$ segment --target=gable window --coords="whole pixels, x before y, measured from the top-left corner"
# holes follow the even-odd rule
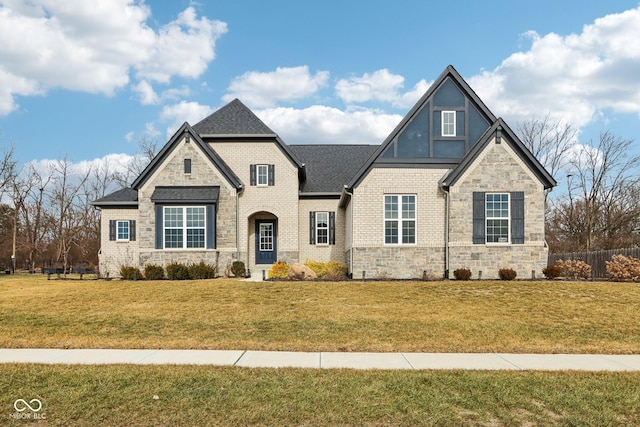
[[[416,195],[384,195],[384,214],[385,244],[415,244],[416,240]]]
[[[503,193],[492,194],[488,193],[485,200],[486,217],[486,243],[507,243],[510,241],[509,236],[509,217],[509,194]]]
[[[204,206],[191,206],[187,207],[179,206],[164,206],[164,248],[205,248],[206,240],[206,211]]]
[[[109,220],[109,241],[116,241],[121,242],[136,241],[136,220]]]
[[[315,245],[335,245],[335,212],[320,211],[316,212],[312,211],[309,216],[310,244]]]
[[[185,158],[184,161],[184,173],[187,174],[191,174],[191,159]]]
[[[275,165],[271,164],[251,164],[250,167],[250,186],[275,186]]]
[[[442,136],[455,137],[456,135],[456,111],[442,111]]]

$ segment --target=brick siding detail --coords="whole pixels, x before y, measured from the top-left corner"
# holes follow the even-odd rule
[[[102,209],[101,214],[101,250],[99,256],[99,272],[102,277],[119,277],[121,267],[126,266],[138,266],[139,250],[140,223],[138,219],[138,209]],[[109,220],[136,220],[136,241],[123,242],[109,241]]]
[[[345,209],[338,208],[338,199],[313,199],[299,200],[299,242],[300,254],[299,258],[301,262],[305,262],[309,260],[320,262],[336,261],[346,264],[347,260],[345,257]],[[318,211],[335,212],[336,216],[335,223],[335,245],[320,245],[310,244],[309,213]]]

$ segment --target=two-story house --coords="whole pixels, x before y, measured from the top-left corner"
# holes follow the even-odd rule
[[[237,99],[192,126],[186,123],[175,133],[130,188],[122,189],[92,203],[102,210],[100,273],[118,277],[121,266],[165,265],[171,262],[206,262],[222,268],[239,259],[252,271],[267,269],[277,260],[295,262],[336,260],[347,264],[354,277],[420,278],[425,273],[442,277],[458,268],[468,268],[485,278],[496,277],[499,268],[514,268],[520,277],[529,277],[532,271],[540,274],[547,261],[547,248],[544,238],[544,191],[557,184],[503,120],[494,116],[454,68],[449,65],[381,145],[288,145]]]

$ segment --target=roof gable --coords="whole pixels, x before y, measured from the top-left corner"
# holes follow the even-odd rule
[[[275,136],[276,134],[247,107],[238,99],[233,100],[193,126],[193,130],[202,136],[254,135],[264,135]]]
[[[200,148],[205,155],[222,174],[230,184],[239,190],[244,186],[235,173],[229,167],[208,144],[207,145],[186,121],[174,134],[156,156],[152,160],[143,171],[137,179],[133,182],[132,188],[137,191],[151,176],[164,161],[167,157],[176,147],[183,138],[190,138],[196,146]]]
[[[444,167],[454,167],[471,149],[496,119],[496,118],[451,64],[443,72],[379,147],[348,184],[349,189],[358,185],[374,164],[402,166],[413,165],[434,165]],[[455,136],[441,136],[441,111],[451,111],[455,113]]]
[[[440,182],[442,187],[448,188],[454,185],[488,145],[495,137],[496,143],[507,143],[523,161],[543,185],[545,189],[550,189],[558,183],[555,180],[546,170],[529,150],[509,127],[502,118],[498,118],[494,123],[485,133],[480,140],[455,168],[448,173]]]

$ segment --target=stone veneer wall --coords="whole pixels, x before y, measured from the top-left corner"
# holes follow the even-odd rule
[[[186,143],[183,138],[138,192],[139,206],[139,214],[138,231],[140,252],[139,261],[141,268],[147,264],[156,264],[164,266],[172,262],[195,263],[202,261],[214,265],[217,259],[220,274],[226,265],[234,259],[237,251],[236,238],[236,190],[216,168],[193,142]],[[155,205],[151,202],[150,198],[156,186],[204,186],[220,186],[219,198],[216,208],[216,249],[202,250],[183,250],[155,249]],[[191,158],[192,170],[190,174],[184,174],[184,158]]]
[[[304,199],[299,201],[299,235],[300,261],[304,263],[308,260],[311,260],[319,262],[336,261],[346,264],[347,260],[345,257],[345,210],[338,207],[339,199]],[[309,213],[318,211],[335,212],[336,216],[335,223],[335,245],[314,245],[310,244]]]
[[[138,266],[139,248],[138,240],[140,233],[138,215],[138,210],[134,208],[118,208],[114,209],[101,209],[101,248],[99,256],[99,272],[102,277],[119,277],[121,267],[126,266]],[[109,241],[109,220],[136,220],[136,241],[125,242]]]
[[[351,201],[353,212],[353,241],[352,245],[353,257],[352,273],[354,278],[360,278],[364,270],[367,278],[421,278],[424,272],[442,277],[445,269],[444,254],[445,230],[445,201],[444,194],[439,188],[438,182],[448,169],[414,168],[373,168],[355,190]],[[388,194],[416,194],[416,245],[384,245],[384,196]],[[349,247],[344,253],[349,257]]]
[[[505,140],[500,144],[496,144],[494,138],[485,149],[451,189],[450,240],[450,266],[451,278],[455,269],[468,267],[472,272],[472,277],[477,278],[480,270],[483,278],[497,278],[499,268],[511,268],[517,271],[518,278],[530,278],[532,270],[536,272],[537,277],[542,277],[542,270],[547,264],[547,249],[544,239],[544,199],[543,186]],[[508,244],[473,244],[472,236],[473,230],[472,198],[474,191],[493,192],[525,191],[525,243],[516,245]]]

